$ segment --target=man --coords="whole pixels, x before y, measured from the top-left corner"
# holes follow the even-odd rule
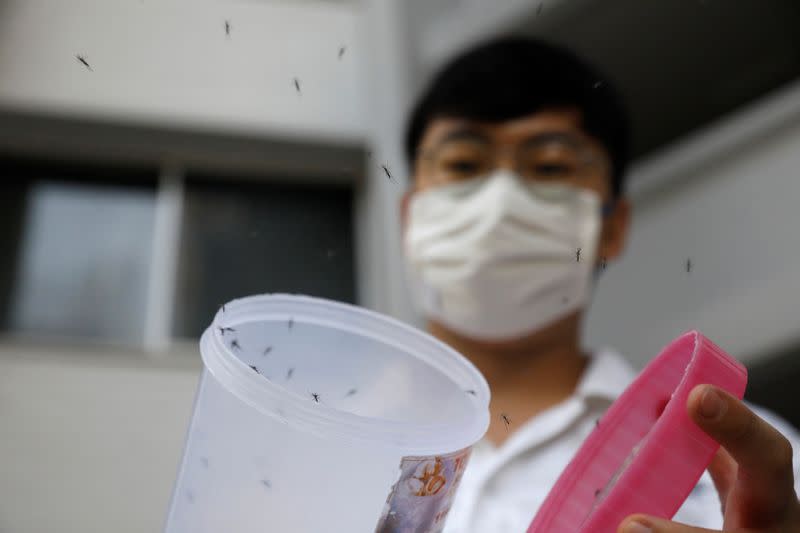
[[[469,358],[485,376],[492,390],[491,423],[485,439],[476,445],[447,521],[446,533],[523,532],[559,475],[600,417],[636,375],[623,358],[608,348],[591,352],[580,347],[580,328],[595,279],[624,249],[632,211],[624,192],[624,178],[628,157],[628,125],[622,103],[608,80],[571,53],[535,40],[505,38],[481,45],[452,61],[438,74],[413,111],[406,139],[407,154],[413,169],[413,185],[403,200],[404,254],[417,302],[427,318],[430,332]],[[709,470],[677,515],[676,520],[721,531],[800,531],[800,508],[793,484],[792,447],[782,433],[797,443],[796,431],[771,415],[756,416],[742,403],[712,387],[699,386],[686,405],[693,420],[723,446]],[[640,516],[626,521],[620,532],[688,532],[705,530]]]

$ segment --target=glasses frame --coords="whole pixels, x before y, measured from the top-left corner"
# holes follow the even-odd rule
[[[426,149],[420,149],[417,153],[418,159],[424,164],[434,165],[443,150],[455,142],[462,141],[470,141],[489,147],[492,153],[488,172],[485,170],[478,174],[456,179],[444,178],[436,175],[439,169],[429,168],[426,173],[431,177],[431,181],[436,184],[453,183],[476,177],[482,174],[490,172],[500,167],[499,162],[505,159],[509,159],[508,154],[514,162],[514,171],[526,179],[536,180],[521,169],[525,154],[533,150],[556,147],[574,152],[574,157],[578,163],[578,173],[567,179],[579,179],[587,177],[594,171],[610,172],[611,164],[607,157],[600,153],[586,141],[572,134],[563,132],[549,132],[535,135],[518,144],[499,147],[492,147],[490,141],[486,137],[479,133],[466,130],[457,130],[450,135],[446,136],[433,146]],[[549,177],[538,181],[556,181]]]

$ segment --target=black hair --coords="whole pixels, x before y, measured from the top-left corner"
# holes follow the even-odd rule
[[[605,147],[610,157],[612,168],[612,187],[613,199],[624,193],[624,179],[629,157],[629,118],[620,94],[606,77],[571,51],[534,38],[505,36],[482,43],[451,60],[433,79],[412,110],[405,137],[405,154],[412,166],[425,130],[434,119],[442,117],[453,117],[489,122],[499,122],[529,115],[545,108],[574,107],[581,111],[583,131]]]

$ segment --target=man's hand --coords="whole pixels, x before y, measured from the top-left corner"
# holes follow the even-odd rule
[[[708,469],[720,496],[724,520],[723,531],[743,533],[800,533],[800,503],[794,489],[792,462],[792,449],[789,441],[774,428],[747,408],[743,403],[719,388],[708,385],[699,385],[692,390],[687,403],[690,418],[709,435],[722,445]],[[618,533],[700,533],[713,531],[642,515],[632,515],[619,526]]]

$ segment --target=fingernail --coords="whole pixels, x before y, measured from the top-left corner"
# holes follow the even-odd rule
[[[707,388],[703,395],[700,405],[700,412],[702,416],[708,419],[715,419],[720,417],[724,412],[726,405],[724,401],[717,392],[711,388]]]
[[[622,533],[652,533],[653,531],[649,526],[641,522],[637,521],[632,521],[627,524]]]

